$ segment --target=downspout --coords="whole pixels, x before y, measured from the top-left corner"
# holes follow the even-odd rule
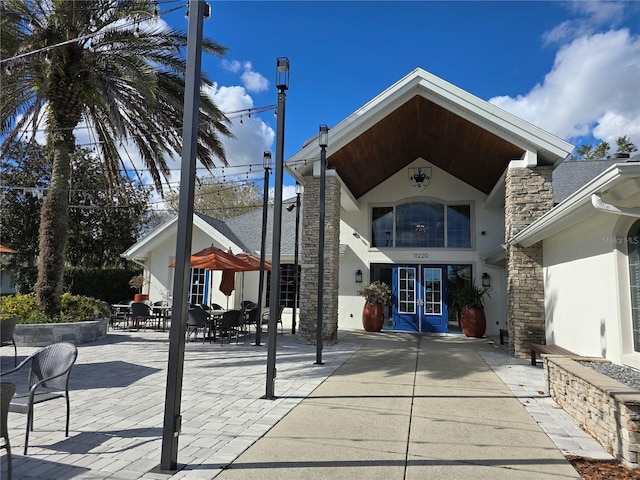
[[[629,216],[640,218],[640,208],[620,207],[605,203],[598,194],[594,193],[591,196],[592,205],[598,210],[603,212]]]

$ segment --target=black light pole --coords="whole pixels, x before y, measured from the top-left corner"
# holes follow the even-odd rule
[[[256,346],[261,346],[261,341],[262,307],[262,302],[264,285],[265,263],[266,236],[267,230],[268,198],[269,178],[269,174],[271,167],[271,162],[272,156],[270,151],[265,151],[263,155],[263,164],[265,172],[264,177],[263,209],[262,222],[261,246],[260,261],[259,291],[256,311],[257,309],[258,315],[256,321]]]
[[[327,125],[320,125],[319,130],[319,145],[321,149],[320,162],[319,223],[318,258],[318,284],[317,303],[316,348],[316,364],[323,364],[322,360],[323,338],[322,340],[323,318],[323,294],[324,266],[324,238],[325,234],[324,229],[325,225],[325,181],[326,159],[326,148],[328,145],[328,131],[329,129]]]
[[[161,452],[160,469],[164,471],[177,470],[178,437],[181,430],[181,406],[185,345],[186,318],[193,222],[193,202],[195,183],[195,166],[197,149],[201,70],[201,61],[203,22],[205,15],[205,3],[197,0],[189,0],[189,8],[192,14],[188,23],[188,31],[183,122],[183,142],[180,185],[180,197],[178,209],[177,236],[173,304],[170,331],[164,417]]]
[[[273,232],[270,293],[270,306],[268,327],[267,360],[266,399],[274,399],[274,381],[276,374],[277,321],[280,314],[279,304],[280,290],[280,266],[281,232],[284,158],[284,135],[286,92],[289,82],[289,60],[285,57],[277,58],[276,85],[278,91],[276,138],[276,150],[274,205]]]
[[[295,235],[294,264],[294,294],[292,318],[292,335],[295,335],[296,331],[296,317],[298,302],[299,280],[299,276],[298,272],[299,268],[299,234],[300,212],[300,197],[303,190],[302,185],[296,182],[295,188],[296,198],[296,202],[295,206],[296,210]]]

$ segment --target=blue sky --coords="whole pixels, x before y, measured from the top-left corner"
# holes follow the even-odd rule
[[[290,88],[287,94],[285,137],[285,159],[297,152],[305,141],[317,135],[319,124],[333,126],[418,66],[474,95],[497,105],[573,143],[608,141],[615,145],[615,138],[626,133],[640,147],[640,2],[512,2],[452,1],[448,2],[318,1],[211,1],[212,16],[204,24],[204,35],[229,48],[225,58],[203,57],[203,69],[217,85],[211,94],[223,112],[274,105],[278,96],[274,85],[276,57],[287,56],[291,62]],[[261,179],[262,151],[275,149],[275,116],[270,111],[247,118],[234,115],[232,129],[237,139],[224,141],[230,164],[238,165],[237,174]],[[184,8],[161,17],[173,28],[187,30]],[[161,12],[180,4],[161,0]],[[285,183],[292,189],[292,179],[286,178]],[[232,170],[226,169],[224,175],[232,175]],[[285,198],[293,192],[287,189]]]

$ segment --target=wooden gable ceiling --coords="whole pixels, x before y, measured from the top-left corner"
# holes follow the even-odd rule
[[[327,158],[327,167],[336,170],[355,198],[359,198],[415,160],[420,157],[488,195],[500,178],[510,161],[522,157],[524,150],[485,130],[421,96],[416,95],[387,116]]]

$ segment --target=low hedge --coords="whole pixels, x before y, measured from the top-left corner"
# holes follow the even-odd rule
[[[48,317],[42,313],[39,301],[34,294],[6,296],[0,298],[0,312],[3,317],[18,317],[18,323],[22,324],[75,322],[95,320],[99,318],[104,318],[109,316],[108,308],[98,299],[64,293],[61,298],[61,303],[62,309],[60,315],[54,318]]]

